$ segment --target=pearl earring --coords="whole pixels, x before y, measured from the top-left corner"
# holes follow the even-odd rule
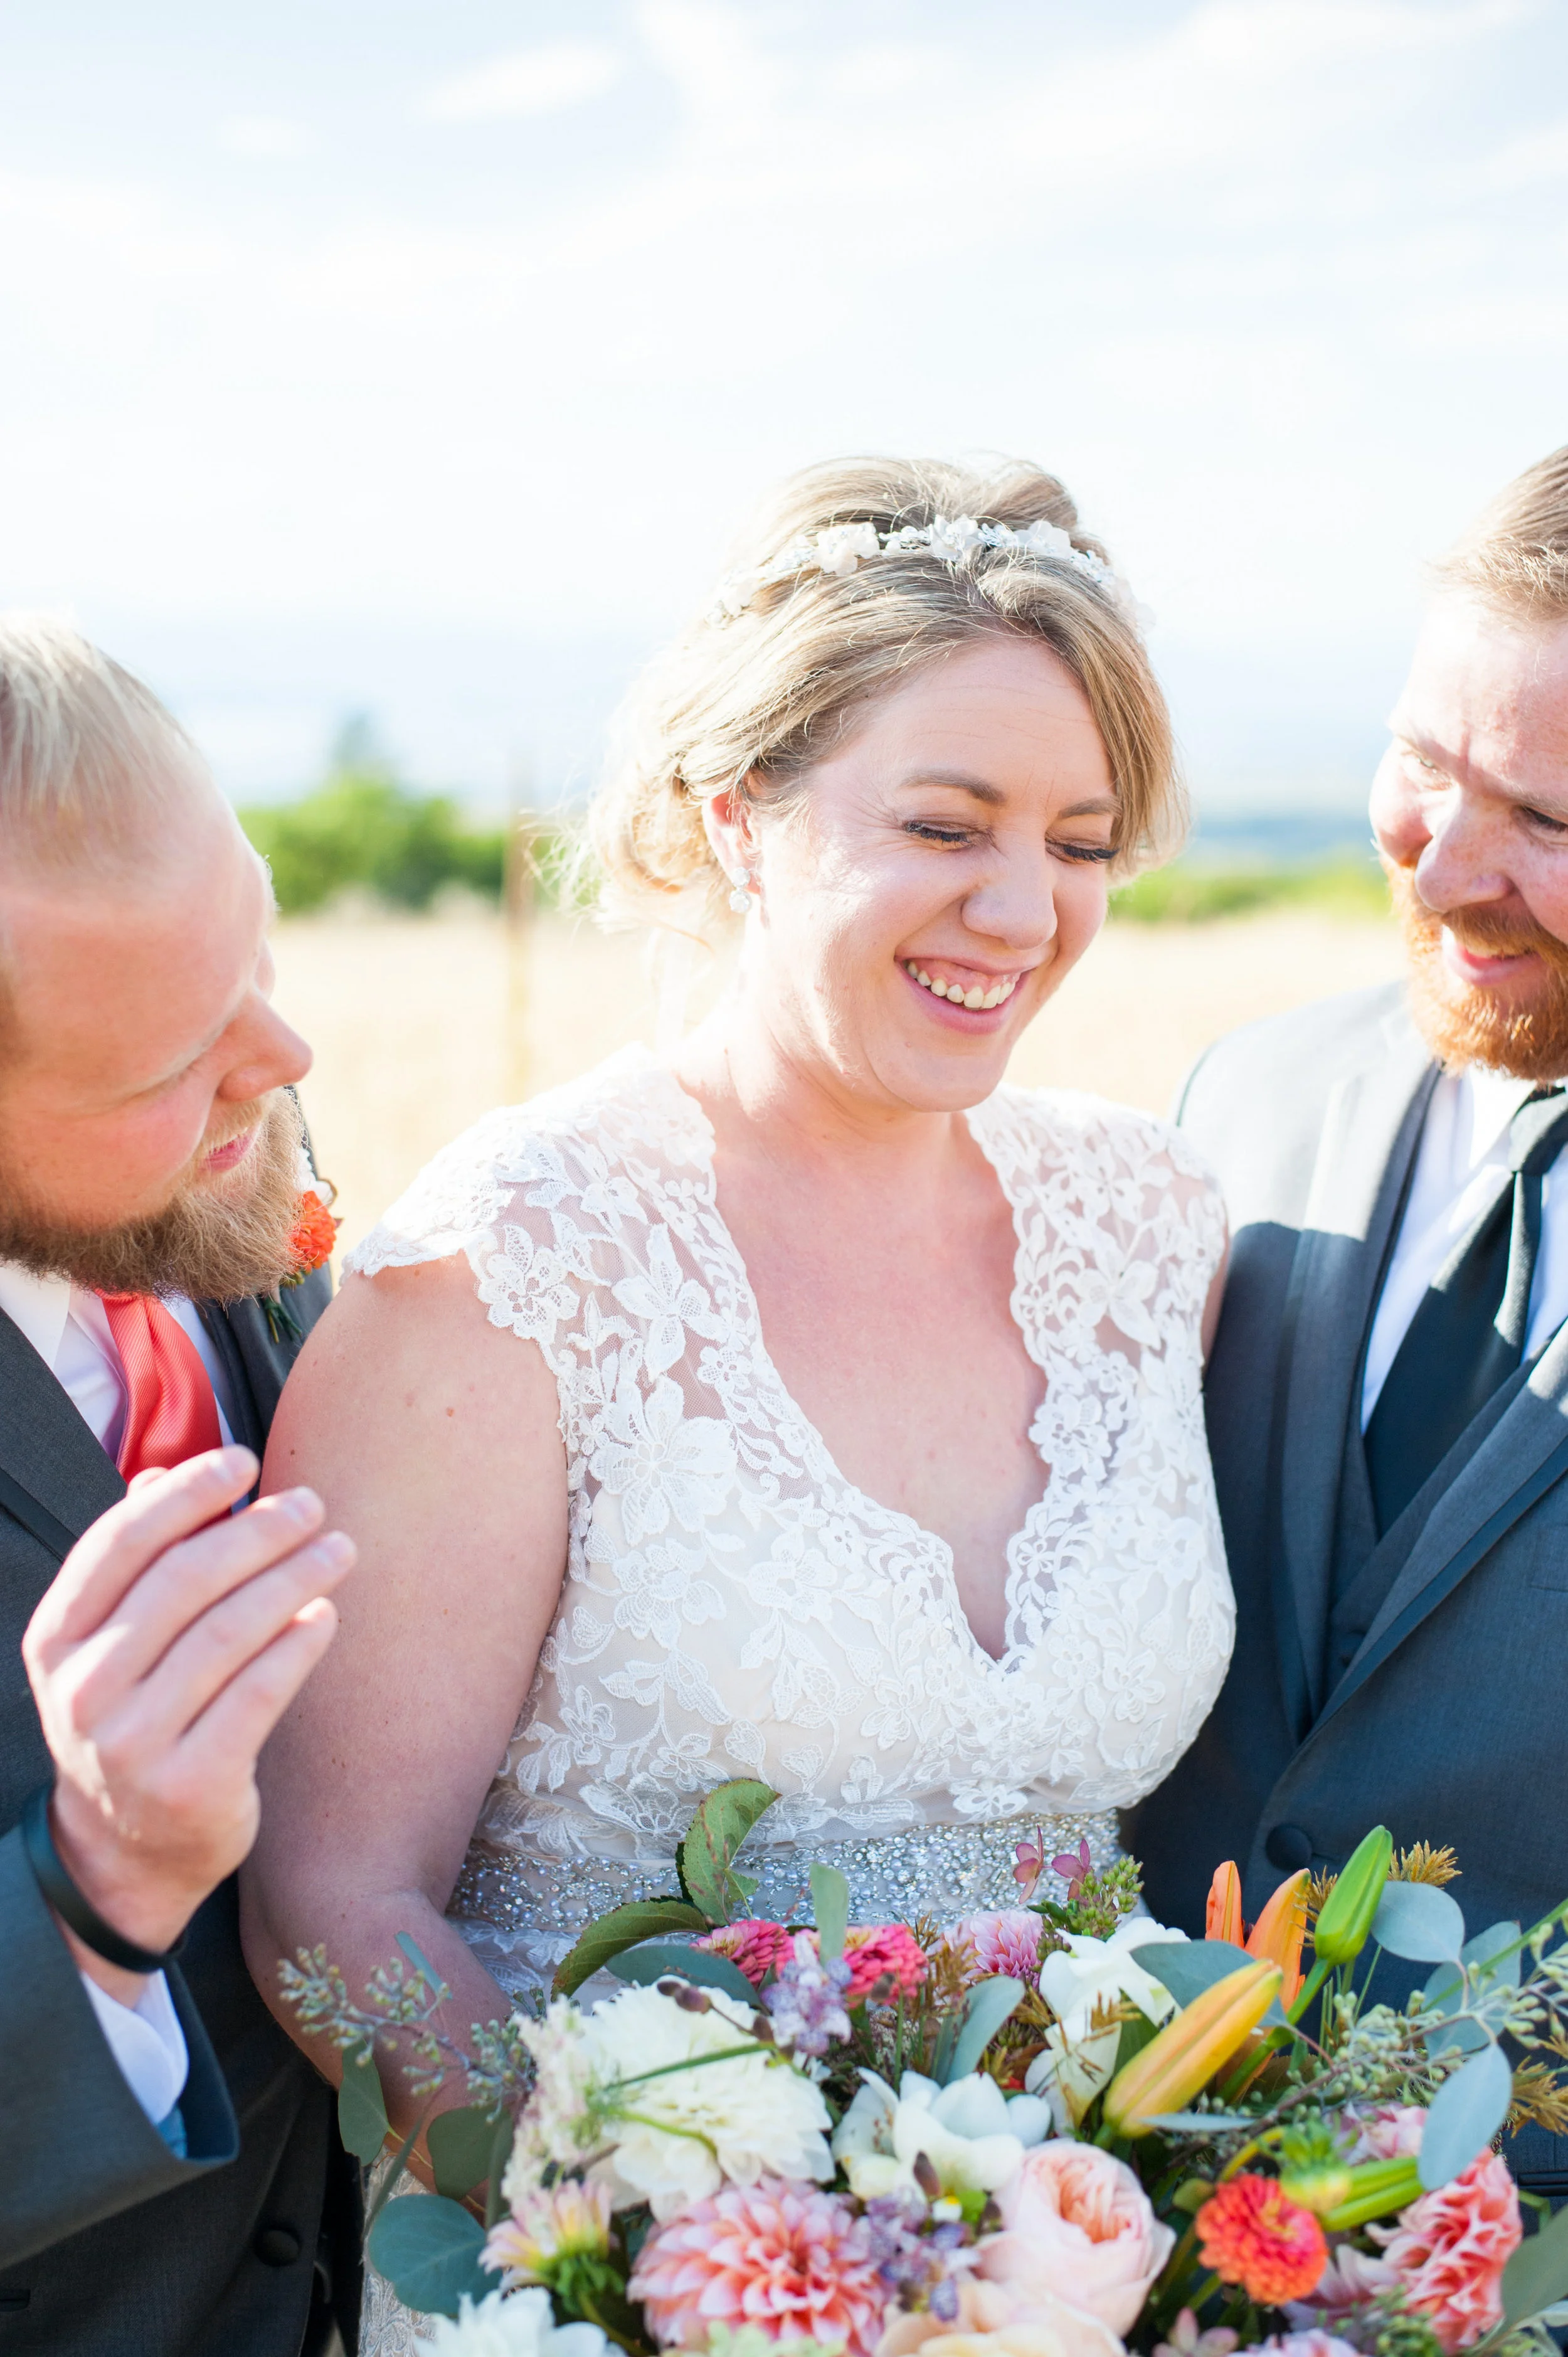
[[[730,909],[739,914],[746,913],[750,905],[750,871],[743,868],[733,880],[733,888],[728,897]]]

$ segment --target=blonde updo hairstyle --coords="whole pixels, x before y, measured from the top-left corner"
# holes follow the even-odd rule
[[[769,816],[785,815],[808,797],[811,768],[842,746],[867,708],[927,664],[982,640],[1014,637],[1045,645],[1068,667],[1088,700],[1105,746],[1120,803],[1113,878],[1127,878],[1177,848],[1187,823],[1166,705],[1134,619],[1124,600],[1073,565],[1070,559],[979,547],[955,565],[917,551],[885,553],[843,576],[811,569],[759,588],[738,615],[705,612],[643,674],[622,716],[622,751],[588,816],[605,914],[710,918],[724,909],[728,886],[706,838],[702,806],[712,796],[733,792]],[[1074,504],[1058,479],[1022,460],[984,472],[945,463],[856,458],[807,468],[782,485],[733,554],[737,573],[764,569],[798,541],[840,524],[871,523],[881,533],[965,517],[1017,530],[1042,520],[1068,533],[1075,549],[1105,562],[1102,545],[1080,528]]]

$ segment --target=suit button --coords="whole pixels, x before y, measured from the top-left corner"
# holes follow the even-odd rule
[[[1314,1846],[1310,1835],[1302,1828],[1290,1824],[1280,1824],[1272,1829],[1265,1841],[1265,1854],[1272,1864],[1286,1872],[1294,1872],[1310,1866],[1314,1854]]]
[[[253,2244],[253,2253],[263,2265],[276,2269],[290,2266],[299,2259],[302,2248],[300,2238],[294,2230],[285,2225],[265,2225],[258,2232]]]

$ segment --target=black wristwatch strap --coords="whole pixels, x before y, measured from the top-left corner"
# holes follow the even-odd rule
[[[166,1969],[177,1957],[185,1946],[185,1933],[163,1953],[144,1949],[119,1934],[102,1919],[73,1882],[59,1856],[48,1824],[48,1809],[53,1789],[52,1782],[38,1787],[28,1798],[20,1821],[24,1847],[42,1896],[59,1917],[84,1944],[107,1962],[134,1974],[151,1975]]]

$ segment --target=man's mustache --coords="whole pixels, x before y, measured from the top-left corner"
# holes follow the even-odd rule
[[[1536,955],[1554,970],[1568,975],[1568,945],[1529,916],[1486,907],[1472,907],[1443,912],[1434,909],[1422,899],[1412,870],[1391,868],[1390,881],[1397,907],[1402,902],[1406,925],[1426,936],[1434,947],[1444,930],[1460,948],[1488,956]]]

